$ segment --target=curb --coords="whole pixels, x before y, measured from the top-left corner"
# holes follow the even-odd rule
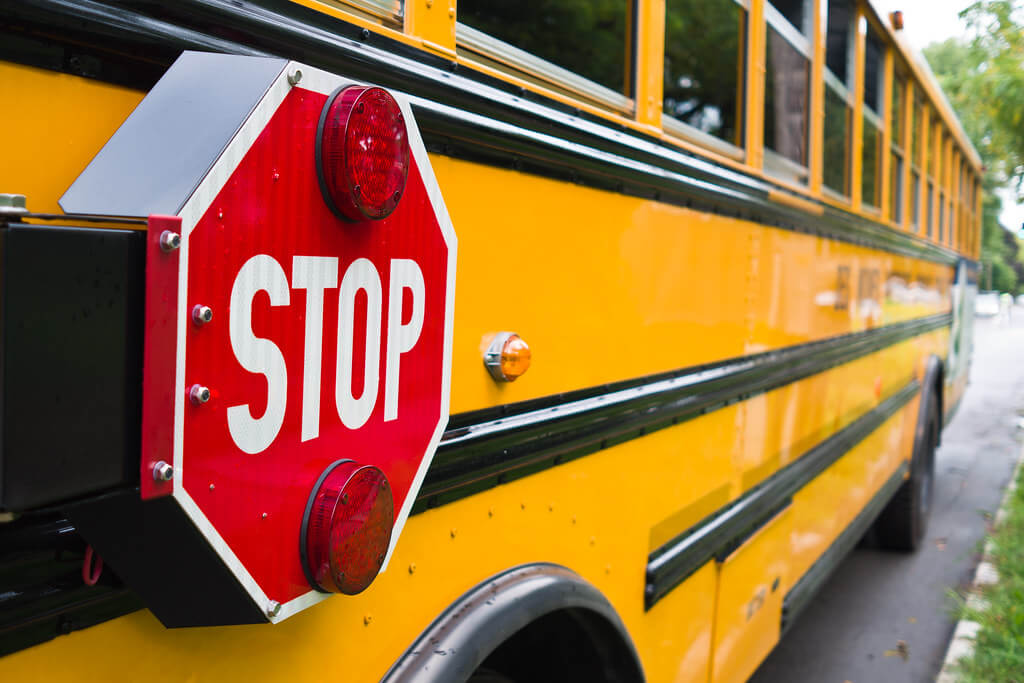
[[[961,619],[957,623],[940,672],[935,683],[957,683],[959,677],[956,667],[960,660],[973,655],[975,640],[981,625],[974,621]],[[993,563],[994,545],[990,535],[985,542],[981,561],[976,569],[967,600],[967,605],[971,610],[983,611],[986,607],[986,601],[980,596],[983,588],[997,583],[999,579],[998,573]],[[1024,448],[1022,448],[1008,485],[1004,492],[997,512],[994,519],[994,527],[1000,526],[1004,522],[1009,498],[1017,488],[1017,481],[1024,462]]]

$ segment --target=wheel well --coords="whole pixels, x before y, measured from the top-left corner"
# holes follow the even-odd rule
[[[495,671],[516,682],[545,683],[579,682],[630,683],[642,681],[643,676],[636,666],[635,657],[611,624],[597,613],[581,608],[558,609],[538,618],[511,636],[489,655],[480,668]]]

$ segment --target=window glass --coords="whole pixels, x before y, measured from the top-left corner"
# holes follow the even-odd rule
[[[808,0],[771,0],[771,4],[786,18],[786,20],[802,33],[809,34],[810,23],[812,15],[812,8]]]
[[[921,149],[920,132],[920,128],[922,123],[923,109],[920,100],[915,100],[912,118],[912,130],[911,153],[912,164],[920,164],[920,153]]]
[[[920,189],[920,174],[915,168],[911,173],[911,222],[916,231],[920,225],[920,200],[921,196]]]
[[[926,230],[926,236],[931,238],[933,234],[934,220],[934,186],[932,182],[928,182],[927,189],[927,200],[926,213],[927,217]]]
[[[664,91],[664,110],[666,114],[699,130],[738,146],[742,145],[744,51],[746,30],[746,11],[733,0],[666,0]]]
[[[801,166],[806,166],[806,153],[809,74],[809,61],[777,31],[769,26],[767,30],[768,41],[766,55],[764,142],[767,148]]]
[[[938,235],[938,241],[941,243],[944,239],[945,215],[945,198],[940,197],[937,229]]]
[[[903,184],[903,162],[902,158],[899,154],[894,152],[891,156],[890,185],[889,187],[890,197],[890,219],[894,222],[898,223],[902,222]]]
[[[823,163],[823,183],[831,189],[845,195],[849,194],[849,130],[850,124],[849,109],[844,99],[830,87],[825,90],[825,112]]]
[[[904,118],[903,109],[903,98],[905,83],[903,79],[900,75],[896,74],[893,79],[892,86],[891,104],[890,113],[890,124],[892,132],[892,140],[894,145],[903,147],[903,122]]]
[[[873,122],[866,115],[863,122],[863,135],[861,181],[862,200],[866,205],[877,206],[879,202],[878,184],[880,175],[880,164],[881,158],[879,151],[881,140],[880,132]]]
[[[873,29],[869,25],[866,36],[865,47],[865,61],[863,102],[866,106],[876,113],[881,113],[882,95],[882,84],[884,45]]]
[[[849,67],[850,60],[851,32],[853,23],[854,9],[852,0],[828,0],[827,11],[826,60],[826,67],[843,83],[849,87],[852,79],[852,71]]]
[[[458,21],[518,48],[614,90],[628,94],[626,72],[630,61],[627,56],[630,1],[626,0],[579,0],[569,3],[555,0],[458,0]]]

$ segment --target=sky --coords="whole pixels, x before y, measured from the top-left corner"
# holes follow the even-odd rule
[[[904,20],[903,34],[908,43],[919,51],[931,42],[941,41],[953,36],[962,36],[966,34],[966,26],[958,17],[958,13],[972,4],[972,0],[870,0],[884,18],[890,11],[899,10],[903,12]],[[999,192],[1004,204],[999,218],[1003,225],[1015,231],[1021,227],[1024,222],[1024,206],[1017,204],[1010,192]]]

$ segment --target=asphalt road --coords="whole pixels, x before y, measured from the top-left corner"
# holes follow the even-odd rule
[[[934,505],[924,547],[915,554],[894,554],[877,549],[869,533],[833,575],[773,653],[751,680],[755,683],[918,683],[935,680],[954,628],[952,591],[962,589],[972,579],[986,527],[998,506],[1020,450],[1024,429],[1018,429],[1019,414],[1024,412],[1024,308],[1014,308],[1015,318],[1009,326],[990,319],[977,320],[971,381],[958,412],[946,429],[937,455]],[[900,654],[902,640],[906,656]]]

